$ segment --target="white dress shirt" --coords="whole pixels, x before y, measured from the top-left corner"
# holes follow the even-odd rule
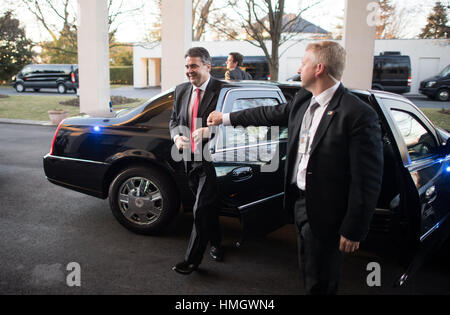
[[[326,108],[329,104],[339,86],[340,82],[338,82],[330,88],[324,91],[316,97],[313,96],[309,105],[317,102],[319,106],[314,113],[312,117],[312,121],[311,126],[309,130],[309,143],[310,145],[307,152],[305,154],[301,154],[297,152],[297,162],[296,167],[297,171],[293,173],[297,175],[293,177],[293,182],[297,182],[296,183],[299,189],[305,190],[306,186],[306,172],[310,155],[309,151],[313,142],[315,134]]]
[[[192,85],[192,90],[191,94],[190,99],[188,110],[188,120],[189,126],[188,126],[190,129],[192,117],[192,111],[196,95],[196,93],[195,91],[197,88],[201,90],[200,95],[200,101],[199,106],[204,95],[207,86],[208,86],[210,79],[210,75],[207,80],[199,87]],[[173,137],[173,141],[176,142],[177,138],[181,135],[176,135]]]

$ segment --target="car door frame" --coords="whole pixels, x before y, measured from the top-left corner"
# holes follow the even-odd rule
[[[266,234],[285,224],[284,220],[283,205],[284,189],[283,185],[284,167],[284,161],[281,156],[286,154],[287,138],[283,139],[272,140],[267,142],[252,144],[231,148],[218,148],[219,137],[210,141],[210,150],[218,177],[219,186],[224,187],[227,185],[244,185],[244,183],[233,183],[232,175],[235,170],[246,168],[251,168],[257,179],[261,174],[257,169],[262,165],[255,161],[235,162],[218,161],[216,157],[226,151],[235,150],[245,150],[250,147],[258,147],[261,145],[272,146],[276,146],[275,153],[278,157],[279,164],[276,172],[280,178],[279,191],[272,191],[256,200],[231,200],[232,198],[223,194],[233,192],[233,190],[223,189],[222,198],[224,198],[222,210],[222,214],[228,214],[238,216],[240,220],[242,229],[241,240],[237,243],[241,244],[249,235],[257,235]],[[217,105],[216,111],[227,113],[231,112],[234,101],[243,98],[274,98],[278,100],[279,104],[287,102],[281,90],[277,87],[272,87],[268,86],[263,88],[259,87],[232,87],[223,89]],[[225,126],[219,125],[216,134],[219,135],[223,134]]]
[[[401,156],[404,168],[402,174],[405,180],[406,190],[405,198],[400,198],[400,206],[404,209],[411,211],[418,211],[418,214],[412,214],[410,218],[412,226],[412,231],[416,242],[422,242],[436,230],[438,229],[442,222],[449,218],[450,212],[442,216],[435,222],[431,225],[428,223],[426,228],[422,228],[425,226],[423,215],[426,207],[431,205],[435,199],[435,195],[427,196],[427,191],[432,191],[430,190],[439,176],[445,176],[444,165],[450,161],[450,156],[442,156],[439,149],[437,154],[414,161],[411,161],[404,139],[397,125],[391,115],[391,110],[396,110],[408,113],[414,117],[432,136],[438,147],[443,146],[442,140],[431,122],[414,104],[407,100],[382,95],[382,97],[377,97],[377,102],[382,104],[381,108],[393,135]],[[440,162],[441,166],[436,175],[427,182],[419,187],[417,183],[413,178],[412,173],[419,172],[436,164]],[[382,99],[390,99],[396,102],[396,107],[386,103]]]

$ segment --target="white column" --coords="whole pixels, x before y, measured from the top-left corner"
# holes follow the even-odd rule
[[[149,59],[148,68],[148,85],[151,87],[161,86],[160,78],[161,68],[161,59],[159,58],[151,58]]]
[[[185,64],[184,53],[191,47],[192,37],[192,0],[162,0],[162,61],[161,90],[164,91],[186,80],[184,68]]]
[[[133,63],[133,82],[134,88],[146,88],[147,86],[147,58],[134,58]]]
[[[342,81],[348,88],[367,89],[371,88],[373,68],[374,48],[376,36],[376,16],[378,13],[376,1],[371,0],[346,0],[345,7],[345,15],[343,45],[347,51],[346,66]]]
[[[78,12],[79,17],[78,36],[78,53],[80,96],[80,112],[86,113],[92,116],[113,116],[109,109],[110,95],[109,51],[108,28],[108,9],[106,0],[78,0],[79,9]]]

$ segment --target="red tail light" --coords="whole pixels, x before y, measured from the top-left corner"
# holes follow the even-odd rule
[[[411,76],[409,76],[408,79],[408,86],[410,87],[411,86],[411,82],[412,82]]]
[[[75,83],[75,74],[73,71],[71,74],[71,82],[74,83]]]
[[[49,154],[52,155],[53,155],[54,143],[55,145],[56,138],[62,124],[64,120],[62,121],[61,121],[56,130],[54,135],[51,147]]]

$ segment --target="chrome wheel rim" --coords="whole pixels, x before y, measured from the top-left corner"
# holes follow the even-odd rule
[[[62,85],[58,85],[58,92],[60,93],[64,93],[65,91],[65,87]]]
[[[22,84],[18,84],[16,87],[16,90],[19,92],[23,92],[24,88]]]
[[[134,177],[127,180],[120,186],[118,200],[120,210],[126,219],[134,224],[143,225],[149,225],[156,221],[161,215],[163,207],[163,199],[160,191],[154,182],[142,177]]]
[[[449,96],[449,92],[445,90],[443,92],[442,90],[439,94],[439,99],[443,101],[444,101],[448,100]]]

